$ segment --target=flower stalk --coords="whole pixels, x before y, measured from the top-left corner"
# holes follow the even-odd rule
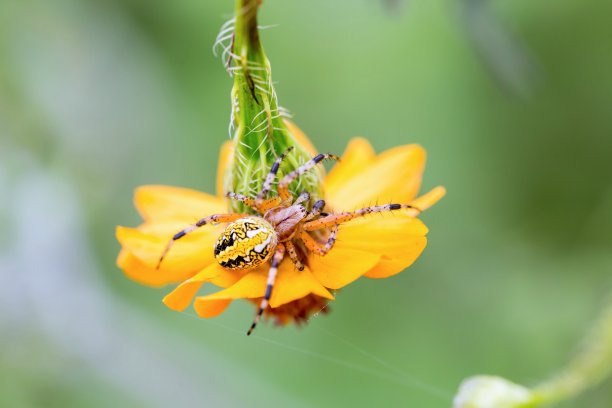
[[[612,295],[601,313],[601,315],[583,341],[583,345],[578,354],[574,357],[563,371],[532,389],[534,407],[547,405],[574,397],[588,389],[600,384],[612,371]]]
[[[232,113],[229,125],[235,147],[233,160],[225,176],[224,185],[226,191],[253,196],[261,189],[263,181],[275,159],[290,147],[294,147],[281,168],[279,175],[283,175],[307,161],[311,156],[304,147],[299,145],[284,121],[289,114],[279,106],[277,97],[272,81],[270,63],[264,51],[259,34],[257,15],[262,0],[236,0],[235,17],[233,21],[233,34],[231,42],[226,49],[228,71],[234,80],[231,96],[232,102]],[[307,190],[314,199],[321,196],[321,184],[322,174],[320,170],[316,170],[292,185],[290,189],[295,195]],[[231,202],[231,210],[237,212],[250,212],[242,203]]]
[[[481,376],[471,377],[463,382],[454,402],[454,408],[534,408],[546,406],[570,399],[599,384],[612,373],[612,295],[600,316],[583,341],[581,349],[565,368],[553,377],[530,389],[499,377]]]

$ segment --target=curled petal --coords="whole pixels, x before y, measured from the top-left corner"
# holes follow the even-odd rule
[[[163,299],[163,303],[172,310],[181,311],[188,307],[199,290],[204,283],[209,282],[216,283],[220,281],[234,283],[239,279],[241,275],[235,272],[222,268],[219,264],[213,263],[194,276],[179,285]]]
[[[421,196],[412,201],[411,204],[422,211],[423,211],[429,208],[439,201],[446,194],[446,190],[443,186],[438,186]]]
[[[394,255],[383,255],[377,265],[365,274],[366,277],[371,278],[386,278],[392,276],[401,272],[413,264],[420,255],[426,246],[428,240],[424,237],[418,237],[408,243],[403,251]]]
[[[297,271],[290,260],[285,259],[280,266],[270,301],[270,306],[274,308],[306,296],[310,293],[333,300],[333,295],[316,280],[308,268],[302,271]],[[266,290],[268,267],[262,267],[249,272],[234,284],[223,290],[206,296],[198,297],[195,302],[195,308],[203,313],[216,305],[218,300],[230,300],[242,298],[251,299],[263,297]]]
[[[194,303],[194,307],[199,317],[206,318],[210,318],[215,317],[219,315],[224,312],[231,302],[231,299],[209,299],[197,298]]]
[[[343,180],[335,185],[325,185],[327,201],[333,209],[349,210],[369,205],[376,202],[392,202],[407,203],[414,199],[420,187],[426,156],[424,149],[417,145],[405,145],[388,150],[379,155],[370,163],[365,165],[362,169],[351,174],[347,174]]]
[[[149,185],[136,188],[134,200],[137,210],[145,221],[151,221],[167,219],[181,219],[190,222],[214,214],[227,212],[225,199],[197,191],[185,188],[157,185]]]
[[[225,310],[232,300],[243,298],[256,298],[263,297],[265,291],[266,281],[266,277],[254,271],[248,273],[234,284],[225,289],[210,295],[197,297],[194,303],[194,307],[198,315],[205,318],[217,316]]]
[[[221,274],[214,277],[211,282],[226,289],[214,293],[210,295],[197,297],[194,302],[194,308],[199,316],[203,318],[210,318],[215,317],[224,312],[233,299],[262,297],[265,290],[266,278],[263,274],[263,269],[267,270],[266,265],[254,270],[231,274]]]
[[[263,273],[259,273],[256,271],[252,271],[244,276],[234,284],[222,290],[206,296],[198,297],[198,299],[214,300],[219,299],[259,298],[264,296],[266,284],[266,277]]]

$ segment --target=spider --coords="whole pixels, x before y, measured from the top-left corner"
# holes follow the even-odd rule
[[[337,156],[330,154],[319,154],[298,168],[286,175],[277,185],[277,196],[268,198],[282,161],[293,148],[289,148],[275,160],[263,184],[262,189],[254,198],[231,192],[225,194],[228,198],[239,201],[256,211],[257,215],[241,213],[215,214],[202,219],[175,234],[168,243],[157,264],[158,269],[174,242],[195,230],[208,224],[229,223],[214,246],[214,257],[222,267],[233,270],[246,270],[253,269],[271,260],[265,293],[247,335],[252,333],[269,303],[279,266],[287,253],[298,270],[304,270],[305,253],[311,253],[324,256],[331,250],[335,243],[339,225],[353,219],[374,213],[407,209],[421,210],[409,204],[393,204],[369,206],[354,211],[329,214],[324,212],[326,204],[324,200],[319,200],[310,206],[311,198],[308,192],[303,192],[296,198],[289,192],[289,184],[324,160],[329,159],[340,160]]]

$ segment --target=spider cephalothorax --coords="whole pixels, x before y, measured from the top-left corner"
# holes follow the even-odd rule
[[[289,185],[300,176],[314,167],[325,159],[339,159],[332,154],[319,154],[300,167],[289,173],[277,184],[277,197],[267,198],[282,162],[288,151],[277,158],[263,184],[262,190],[253,198],[230,192],[227,197],[241,202],[255,211],[256,215],[235,213],[211,215],[180,231],[172,237],[159,261],[158,267],[175,241],[198,228],[211,223],[229,223],[215,244],[214,253],[216,259],[222,267],[234,270],[250,270],[270,261],[266,290],[255,318],[247,334],[252,332],[268,305],[271,296],[279,265],[287,253],[297,269],[303,270],[306,258],[302,255],[304,251],[323,256],[331,250],[335,242],[339,225],[352,219],[376,212],[392,211],[404,208],[416,208],[407,204],[391,204],[367,207],[353,211],[330,214],[323,212],[326,203],[321,199],[311,205],[311,196],[305,191],[296,198],[289,192]],[[320,236],[326,236],[325,240],[321,241]],[[321,230],[329,233],[320,234]]]

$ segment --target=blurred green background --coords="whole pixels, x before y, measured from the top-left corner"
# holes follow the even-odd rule
[[[236,302],[222,317],[209,321],[169,311],[160,301],[167,289],[145,288],[125,278],[114,264],[119,247],[114,237],[115,224],[135,226],[140,222],[131,202],[134,187],[144,184],[171,184],[213,192],[218,148],[228,137],[230,79],[210,51],[219,26],[232,15],[233,1],[57,0],[4,0],[0,6],[0,407],[333,406],[448,407],[461,379],[474,374],[498,374],[524,384],[534,384],[563,366],[611,291],[612,252],[612,2],[596,0],[415,0],[409,1],[265,0],[260,23],[275,26],[262,33],[280,100],[321,151],[342,152],[350,137],[363,134],[380,151],[399,144],[418,142],[429,151],[423,189],[444,184],[449,195],[422,217],[430,228],[430,242],[422,257],[407,271],[389,280],[360,280],[339,294],[330,315],[316,318],[305,328],[261,326],[253,339],[243,335],[253,315],[252,305]],[[612,384],[609,380],[595,390],[561,407],[612,407]]]

